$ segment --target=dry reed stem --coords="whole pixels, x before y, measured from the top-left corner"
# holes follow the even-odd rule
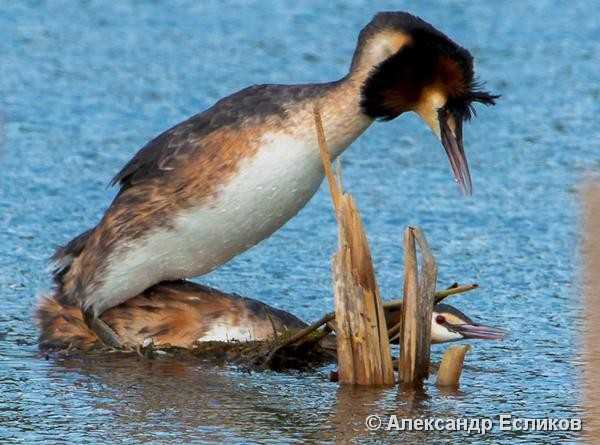
[[[462,373],[465,355],[471,350],[471,345],[450,346],[444,354],[438,370],[436,382],[437,386],[458,389],[460,382],[460,378]]]
[[[408,227],[405,232],[404,237],[405,266],[404,273],[404,303],[402,307],[402,313],[400,335],[399,377],[402,388],[421,388],[424,380],[429,376],[430,356],[431,316],[434,302],[435,286],[437,278],[437,266],[424,236],[419,228]],[[416,244],[418,244],[422,255],[422,265],[419,272],[416,251]]]
[[[338,356],[338,373],[340,383],[364,385],[389,385],[395,383],[384,312],[377,284],[368,242],[356,204],[351,196],[343,192],[341,184],[341,168],[337,163],[337,176],[334,175],[320,114],[315,106],[314,114],[318,143],[324,170],[329,185],[338,226],[338,250],[333,259],[333,270],[337,348]]]

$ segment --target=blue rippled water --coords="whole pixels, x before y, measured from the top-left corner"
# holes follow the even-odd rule
[[[0,443],[65,442],[69,443],[284,442],[334,441],[334,436],[361,442],[455,443],[458,437],[449,433],[366,433],[363,423],[366,413],[453,417],[462,415],[495,417],[502,412],[524,417],[581,416],[580,372],[581,293],[578,287],[578,208],[576,187],[587,170],[600,168],[600,27],[593,1],[377,1],[134,1],[80,1],[4,1],[0,9],[0,271]],[[473,198],[461,198],[439,144],[415,116],[405,116],[391,123],[375,125],[343,155],[345,184],[358,201],[366,223],[383,294],[390,299],[400,294],[402,269],[401,235],[407,223],[423,227],[438,258],[441,284],[476,281],[483,287],[475,295],[456,298],[453,303],[478,320],[508,328],[512,334],[505,342],[476,343],[468,359],[460,395],[443,395],[430,386],[427,398],[410,404],[393,391],[344,391],[328,381],[328,368],[307,375],[263,373],[249,375],[234,370],[206,369],[197,365],[110,359],[45,360],[37,355],[36,329],[30,318],[38,293],[51,287],[45,264],[54,247],[96,222],[116,191],[105,186],[117,170],[152,136],[236,90],[253,83],[290,83],[332,80],[346,74],[358,32],[377,10],[406,9],[421,16],[473,51],[480,77],[503,98],[494,109],[482,109],[464,133],[476,189]],[[328,191],[323,187],[307,207],[273,237],[201,280],[207,284],[261,299],[310,321],[331,308],[330,258],[337,241]],[[554,443],[576,439],[571,432],[497,433],[494,443]],[[483,438],[461,436],[461,443],[479,443]]]

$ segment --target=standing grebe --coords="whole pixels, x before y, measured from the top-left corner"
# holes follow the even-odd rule
[[[264,340],[286,330],[295,331],[308,325],[293,315],[256,300],[226,293],[188,281],[160,283],[123,303],[106,311],[103,318],[114,330],[128,348],[144,347],[150,343],[158,347],[170,346],[191,349],[199,342],[212,341],[241,341]],[[65,299],[59,293],[41,299],[38,305],[36,316],[40,332],[40,349],[44,351],[71,349],[86,351],[102,348],[103,344],[95,333],[86,326],[79,306]],[[506,333],[502,330],[478,324],[457,309],[447,304],[439,304],[434,307],[432,315],[431,343],[442,343],[465,339],[502,339]],[[391,328],[400,320],[401,309],[386,310],[386,321]]]
[[[415,111],[441,141],[448,155],[453,172],[464,193],[471,193],[471,181],[462,141],[462,122],[471,116],[473,101],[493,105],[495,97],[476,88],[471,54],[423,20],[403,12],[378,13],[361,32],[348,74],[338,81],[320,84],[252,86],[220,100],[213,106],[166,131],[145,145],[111,182],[120,184],[120,190],[98,225],[77,237],[55,253],[57,290],[68,299],[79,304],[89,327],[109,346],[118,347],[123,343],[110,325],[98,318],[106,311],[137,295],[156,283],[206,274],[269,236],[297,213],[318,190],[324,175],[318,150],[313,117],[313,106],[319,105],[332,156],[336,157],[376,120],[392,120],[404,112]]]

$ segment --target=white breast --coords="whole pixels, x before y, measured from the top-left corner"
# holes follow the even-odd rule
[[[102,280],[103,284],[94,299],[99,304],[96,309],[101,312],[131,298],[157,282],[203,275],[269,236],[297,213],[317,191],[323,179],[323,172],[316,141],[312,144],[284,133],[270,133],[263,136],[261,147],[255,156],[241,163],[237,174],[219,190],[216,200],[197,208],[188,209],[177,215],[172,229],[162,228],[152,232],[142,239],[133,240],[125,249],[119,249],[109,258],[107,274]]]
[[[180,276],[194,276],[206,273],[269,236],[297,213],[316,192],[323,179],[323,173],[317,148],[285,134],[268,134],[263,137],[260,149],[256,156],[241,164],[237,175],[219,191],[217,200],[206,207],[191,210],[180,215],[176,223],[178,238],[175,242],[179,254],[173,263],[170,272]]]

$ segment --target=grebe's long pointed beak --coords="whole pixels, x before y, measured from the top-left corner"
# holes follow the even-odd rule
[[[446,99],[438,94],[430,94],[415,110],[441,142],[446,152],[449,159],[453,174],[460,188],[464,195],[471,195],[472,191],[472,183],[467,160],[463,147],[462,126],[462,119],[456,119],[452,113],[444,106]]]
[[[438,111],[438,118],[440,133],[440,139],[449,159],[452,170],[456,180],[463,194],[467,196],[472,194],[472,183],[467,159],[464,151],[462,133],[462,121],[457,119],[445,110],[442,109]]]
[[[496,340],[500,340],[506,337],[507,333],[505,330],[484,325],[476,324],[459,324],[447,326],[449,329],[459,334],[466,339],[477,339]]]

